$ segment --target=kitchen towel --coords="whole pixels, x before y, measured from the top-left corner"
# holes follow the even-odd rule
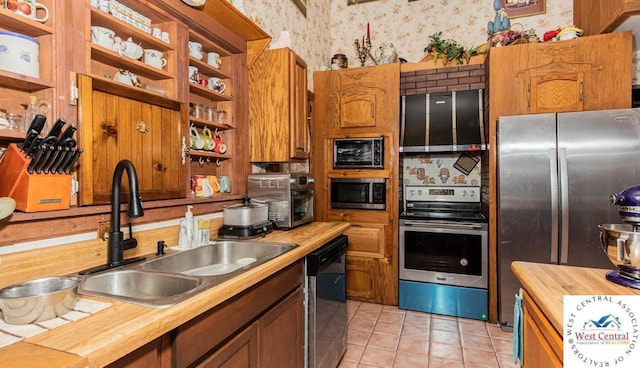
[[[514,363],[517,364],[519,361],[522,366],[523,356],[523,329],[522,306],[522,289],[520,289],[519,294],[515,294],[514,313],[513,331],[512,344],[512,351],[514,359]]]
[[[33,324],[19,325],[14,325],[8,324],[0,317],[0,348],[20,341],[74,321],[110,307],[111,303],[82,298],[78,298],[75,307],[67,313],[59,317]]]

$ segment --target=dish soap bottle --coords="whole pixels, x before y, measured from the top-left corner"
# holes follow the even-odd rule
[[[184,217],[180,221],[179,235],[178,246],[181,249],[188,249],[193,247],[194,243],[195,227],[195,223],[191,209],[194,206],[188,205],[187,210]]]

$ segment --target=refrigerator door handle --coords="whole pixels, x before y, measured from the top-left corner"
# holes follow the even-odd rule
[[[561,237],[560,264],[568,264],[569,232],[569,208],[568,185],[567,160],[566,148],[559,148],[560,176],[560,185],[561,207],[562,218],[561,221],[561,226],[562,232]]]
[[[558,206],[559,202],[558,197],[558,181],[557,158],[557,152],[555,148],[551,148],[549,151],[550,181],[551,217],[551,222],[552,226],[551,231],[551,239],[550,262],[554,264],[558,262],[558,242],[559,238],[558,236],[559,232],[558,225],[559,224],[558,217],[559,210]]]

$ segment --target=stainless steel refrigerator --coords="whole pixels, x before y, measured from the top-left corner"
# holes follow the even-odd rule
[[[515,260],[614,269],[600,246],[598,223],[621,223],[616,206],[609,205],[608,196],[629,186],[640,184],[640,109],[614,110],[500,117],[497,128],[498,210],[498,283],[499,321],[504,326],[512,326],[514,297],[520,286],[509,267]]]

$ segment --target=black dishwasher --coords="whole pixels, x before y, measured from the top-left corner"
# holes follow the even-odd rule
[[[347,339],[346,330],[347,326],[346,301],[346,252],[348,245],[348,236],[340,235],[306,257],[307,291],[307,309],[307,356],[308,368],[333,368],[337,367],[346,350]]]

